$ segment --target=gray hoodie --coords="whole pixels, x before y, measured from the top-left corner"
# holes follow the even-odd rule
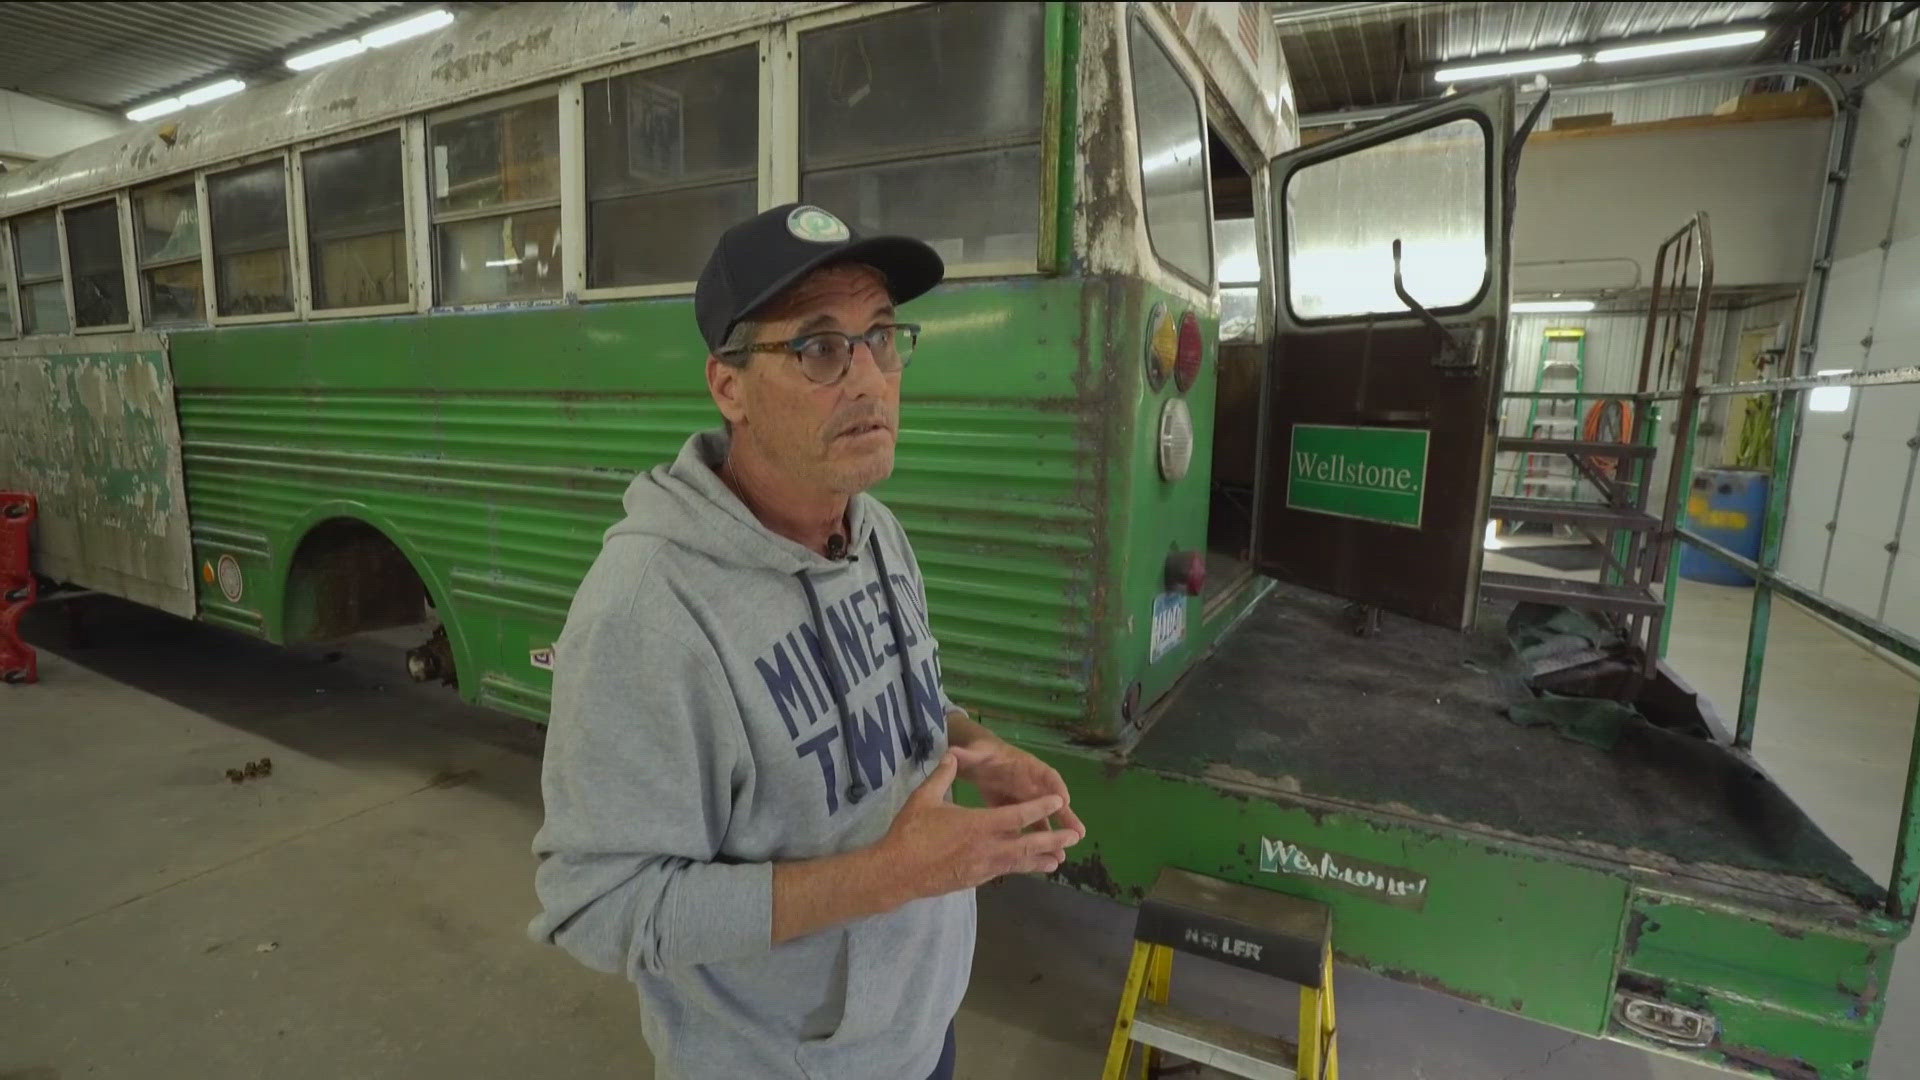
[[[544,763],[545,824],[534,840],[540,913],[530,935],[559,944],[590,968],[628,975],[640,989],[643,1031],[663,1078],[917,1080],[932,1071],[968,981],[976,927],[971,890],[925,900],[773,946],[771,942],[772,863],[853,851],[882,839],[901,806],[937,764],[946,746],[945,697],[919,569],[901,525],[876,499],[860,494],[850,503],[851,558],[832,561],[765,529],[717,477],[727,435],[716,430],[691,437],[674,463],[636,477],[624,498],[628,517],[606,533],[603,549],[577,592],[555,652],[554,695]]]

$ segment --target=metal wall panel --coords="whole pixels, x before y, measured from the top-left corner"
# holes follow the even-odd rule
[[[1802,425],[1780,570],[1837,601],[1914,634],[1920,629],[1920,570],[1910,549],[1920,544],[1912,493],[1920,435],[1920,386],[1854,388],[1842,412],[1812,412],[1803,394]],[[1811,369],[1885,370],[1920,363],[1920,192],[1920,161],[1911,152],[1916,107],[1920,105],[1920,60],[1911,60],[1865,89],[1846,195],[1836,236],[1837,250]]]

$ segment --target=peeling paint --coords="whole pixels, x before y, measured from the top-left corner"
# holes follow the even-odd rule
[[[164,345],[156,334],[130,334],[83,339],[16,342],[0,353],[0,486],[34,493],[41,507],[34,552],[36,570],[47,577],[86,586],[189,617],[196,613],[178,427]]]

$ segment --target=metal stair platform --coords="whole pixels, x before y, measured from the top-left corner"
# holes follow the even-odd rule
[[[1567,524],[1602,529],[1624,529],[1641,532],[1654,532],[1661,524],[1659,519],[1639,509],[1583,502],[1495,496],[1489,502],[1488,517],[1512,521],[1530,521]]]
[[[1482,571],[1479,590],[1483,597],[1532,602],[1633,615],[1658,615],[1664,610],[1664,602],[1638,586],[1605,584],[1494,571]]]
[[[1131,1033],[1131,1040],[1235,1076],[1264,1080],[1296,1080],[1298,1065],[1298,1048],[1288,1040],[1251,1032],[1161,1003],[1142,1002],[1135,1013]]]
[[[1498,448],[1503,451],[1517,451],[1541,453],[1558,453],[1614,459],[1650,459],[1656,454],[1657,447],[1641,443],[1606,442],[1506,436],[1498,439]]]

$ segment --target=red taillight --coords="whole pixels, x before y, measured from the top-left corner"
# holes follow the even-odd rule
[[[1165,563],[1165,588],[1170,592],[1183,592],[1191,596],[1199,596],[1204,591],[1206,576],[1205,558],[1202,553],[1189,551],[1170,554]]]
[[[1177,389],[1183,393],[1190,389],[1199,376],[1203,359],[1203,346],[1200,322],[1194,312],[1188,310],[1180,320],[1174,378]]]

